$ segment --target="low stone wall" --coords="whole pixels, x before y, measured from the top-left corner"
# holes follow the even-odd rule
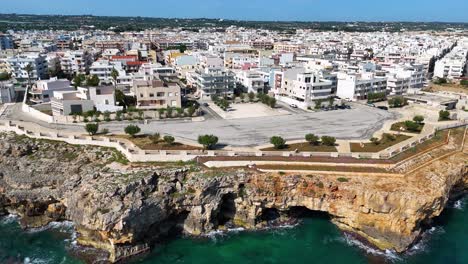
[[[351,157],[359,159],[387,159],[392,157],[433,137],[437,130],[466,126],[468,122],[459,123],[448,125],[442,128],[435,129],[431,134],[414,140],[409,140],[406,144],[391,152],[367,153],[306,152],[276,151],[257,151],[253,152],[245,151],[237,151],[215,150],[206,151],[196,150],[155,150],[153,151],[140,149],[134,144],[125,140],[113,139],[106,137],[99,137],[76,135],[66,135],[55,132],[40,131],[36,128],[28,128],[20,123],[16,124],[10,121],[0,122],[0,131],[13,132],[20,135],[25,135],[32,138],[62,141],[70,144],[81,145],[89,145],[114,148],[124,154],[129,161],[134,162],[165,162],[188,161],[196,159],[198,157],[336,157]]]

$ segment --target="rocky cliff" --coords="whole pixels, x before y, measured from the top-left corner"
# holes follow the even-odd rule
[[[74,222],[79,235],[78,244],[106,250],[112,263],[150,249],[155,243],[176,234],[200,235],[214,230],[237,226],[252,229],[290,221],[304,211],[310,210],[328,213],[335,224],[343,230],[357,235],[379,248],[403,251],[416,241],[424,227],[434,217],[441,213],[450,196],[464,193],[468,186],[467,154],[457,152],[415,171],[406,177],[336,176],[313,174],[307,175],[264,173],[252,170],[207,170],[193,164],[167,165],[121,165],[122,157],[112,150],[93,147],[73,146],[58,142],[37,141],[12,134],[0,134],[0,214],[14,213],[20,215],[20,223],[25,228],[42,226],[52,221],[70,220]],[[452,144],[446,152],[452,151],[456,144]]]

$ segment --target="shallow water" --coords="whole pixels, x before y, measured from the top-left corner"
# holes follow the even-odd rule
[[[146,255],[133,260],[132,263],[156,263],[160,264],[171,263],[189,263],[198,264],[205,263],[244,264],[309,263],[399,263],[424,264],[468,263],[468,199],[463,199],[449,206],[431,229],[427,231],[422,240],[407,253],[403,255],[373,250],[344,235],[324,217],[305,217],[301,224],[294,227],[254,232],[243,232],[238,229],[227,234],[215,233],[203,239],[196,239],[184,238],[174,240]],[[14,218],[5,218],[0,221],[0,263],[83,263],[69,254],[74,249],[73,236],[73,228],[68,224],[52,225],[45,229],[25,232],[21,230]]]

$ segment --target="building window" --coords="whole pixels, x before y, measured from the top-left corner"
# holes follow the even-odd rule
[[[154,97],[154,93],[150,93],[149,96],[150,97]]]

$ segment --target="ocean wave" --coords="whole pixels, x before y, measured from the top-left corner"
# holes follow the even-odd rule
[[[345,234],[343,239],[346,244],[357,247],[363,250],[367,253],[372,255],[384,257],[390,261],[392,262],[401,261],[402,259],[395,251],[391,250],[386,250],[384,251],[370,247],[366,245],[360,241],[354,238],[350,235],[349,234]]]
[[[14,222],[18,221],[19,217],[17,215],[11,214],[0,218],[0,225],[4,225],[13,223]]]
[[[52,260],[47,259],[35,258],[25,257],[23,263],[26,264],[45,264],[52,263]]]
[[[51,222],[45,226],[37,228],[31,228],[27,230],[27,232],[32,233],[42,232],[44,231],[53,229],[56,230],[63,232],[73,232],[74,228],[74,226],[73,222],[69,221],[65,221],[61,222]]]
[[[465,207],[466,199],[462,199],[455,201],[451,207],[458,210],[462,210],[463,211]]]
[[[437,227],[432,227],[424,232],[421,236],[421,239],[408,250],[406,251],[404,255],[406,256],[410,256],[424,252],[428,250],[429,241],[435,236],[438,235],[442,235],[446,232],[442,226],[435,226]]]

